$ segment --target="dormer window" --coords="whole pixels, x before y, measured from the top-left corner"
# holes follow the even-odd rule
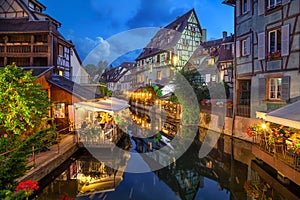
[[[29,2],[29,7],[33,12],[35,9],[35,5],[31,2]]]
[[[41,13],[41,10],[38,6],[37,8],[36,6],[35,11]]]

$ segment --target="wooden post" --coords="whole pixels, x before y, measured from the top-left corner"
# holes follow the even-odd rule
[[[34,150],[35,150],[34,146],[32,146],[32,154],[33,164],[34,168],[36,163],[35,162],[35,154]]]

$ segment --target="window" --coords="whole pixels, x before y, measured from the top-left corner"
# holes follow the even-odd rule
[[[205,74],[201,74],[200,77],[200,81],[201,83],[205,83],[206,79],[206,75]]]
[[[269,10],[271,8],[273,8],[277,6],[281,5],[281,0],[268,0],[268,6]]]
[[[242,0],[242,13],[245,14],[248,10],[248,1],[250,0]]]
[[[210,58],[208,61],[208,65],[210,66],[215,64],[215,59],[214,58]]]
[[[34,4],[30,2],[29,3],[29,8],[32,10],[34,10]]]
[[[242,40],[241,45],[242,43],[242,56],[245,56],[247,51],[246,42],[246,40]]]
[[[65,103],[56,103],[54,106],[53,110],[54,118],[65,118]]]
[[[62,56],[63,56],[63,51],[64,47],[61,45],[59,45],[59,55]]]
[[[278,30],[273,30],[269,32],[268,37],[269,37],[268,40],[268,52],[269,54],[277,52],[280,52],[281,50],[281,29],[276,29]]]
[[[59,76],[64,76],[64,72],[61,70],[59,70]]]
[[[151,65],[150,65],[150,72],[151,74],[153,70],[153,66]]]
[[[162,79],[162,75],[161,71],[157,71],[157,80],[161,80]]]
[[[270,78],[269,81],[270,81],[269,84],[269,99],[281,99],[282,83],[282,78]]]
[[[211,75],[211,80],[212,82],[216,82],[216,75]]]
[[[230,50],[231,48],[231,44],[226,44],[225,47],[226,50]]]

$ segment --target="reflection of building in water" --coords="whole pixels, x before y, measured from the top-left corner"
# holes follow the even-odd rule
[[[132,120],[144,133],[148,131],[149,129],[152,134],[149,135],[152,136],[158,133],[162,134],[166,137],[170,139],[174,138],[177,135],[181,133],[181,124],[180,126],[181,120],[176,118],[172,117],[172,114],[168,112],[162,112],[160,113],[155,111],[155,106],[154,109],[145,110],[135,107],[131,107],[130,110],[131,112]]]
[[[286,178],[277,173],[276,171],[271,168],[267,168],[262,164],[256,161],[251,161],[251,173],[250,180],[244,182],[244,188],[248,196],[257,199],[278,199],[283,200],[296,199],[300,199],[299,192],[299,186],[291,182]]]
[[[87,196],[96,193],[100,193],[110,191],[114,191],[117,186],[123,179],[123,172],[111,168],[105,163],[109,162],[113,162],[113,160],[104,162],[96,159],[87,151],[83,151],[80,157],[75,160],[75,162],[73,157],[65,164],[69,166],[64,166],[60,169],[56,170],[57,172],[62,173],[43,190],[43,194],[39,194],[38,196],[48,195],[49,194],[53,195],[53,197],[46,197],[49,199],[61,199],[62,190],[63,194],[69,197],[83,196]]]

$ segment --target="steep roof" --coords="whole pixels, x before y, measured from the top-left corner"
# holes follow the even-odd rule
[[[217,62],[221,62],[233,60],[233,58],[232,47],[228,49],[226,47],[227,44],[232,44],[234,41],[234,35],[229,35],[231,36],[227,36],[224,38],[202,42],[199,47],[195,50],[193,54],[187,63],[185,67],[185,69],[189,69],[190,70],[194,68],[194,66],[199,64],[195,64],[196,59],[197,60],[201,60],[200,64],[204,63],[211,57],[218,57],[218,58]]]
[[[104,95],[97,93],[86,88],[64,77],[57,75],[52,74],[49,79],[47,79],[48,82],[53,84],[62,89],[68,92],[73,95],[78,97],[84,100],[88,100],[92,99],[103,98],[104,96]]]
[[[6,32],[4,33],[13,32],[27,32],[46,31],[44,32],[49,31],[49,21],[29,21],[28,19],[24,18],[18,18],[16,19],[0,19],[0,32]]]
[[[105,71],[102,75],[106,82],[118,82],[127,72],[135,67],[135,63],[133,62],[123,62],[122,64],[115,68],[109,69],[111,70]]]
[[[188,23],[188,20],[192,14],[194,14],[197,21],[200,32],[202,32],[197,16],[194,9],[192,9],[180,17],[179,17],[174,21],[169,24],[163,28],[160,29],[147,45],[143,50],[141,54],[135,60],[139,60],[156,54],[168,50],[172,49],[178,42],[182,33],[186,27]],[[168,43],[168,39],[170,40]]]
[[[24,12],[28,14],[28,16],[26,17],[4,18],[0,18],[0,22],[1,26],[0,27],[2,32],[17,32],[21,31],[23,32],[44,31],[49,31],[50,29],[50,22],[54,25],[51,31],[55,32],[57,28],[58,27],[62,24],[50,16],[41,12],[47,8],[45,6],[37,0],[31,0],[29,1],[33,3],[42,9],[40,13],[36,11],[31,9],[30,10],[28,0],[27,1],[23,0],[14,0],[13,2],[21,8]],[[5,10],[6,7],[7,7],[8,2],[3,2],[7,6],[3,7],[2,6],[2,11],[6,12],[9,7]]]
[[[212,40],[204,42],[201,43],[201,46],[205,47],[203,48],[208,48],[220,46],[222,44],[223,40],[222,38],[220,39]]]
[[[46,73],[54,68],[53,66],[36,66],[32,67],[20,67],[24,70],[27,71],[31,70],[32,71],[32,75],[38,77],[39,77]]]
[[[218,58],[218,62],[221,62],[233,60],[234,56],[233,57],[232,48],[233,48],[231,45],[231,48],[227,48],[226,45],[229,44],[233,44],[234,40],[234,36],[232,34],[231,36],[227,36],[226,39],[225,37],[220,48],[219,56]]]

